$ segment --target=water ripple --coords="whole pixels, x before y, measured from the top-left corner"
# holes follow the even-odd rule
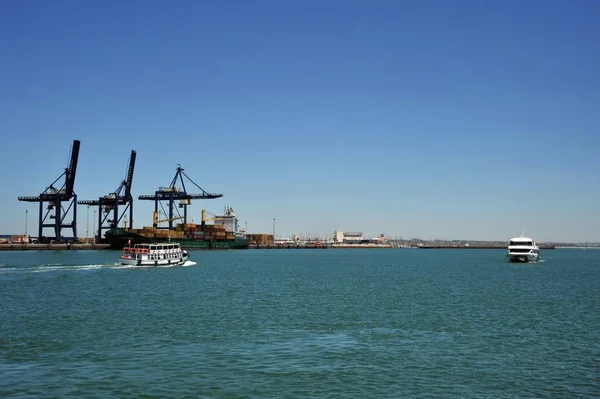
[[[496,259],[497,251],[434,252],[422,251],[258,251],[193,252],[195,267],[132,269],[118,266],[116,252],[13,254],[3,257],[0,278],[3,302],[0,332],[0,396],[11,398],[65,397],[115,398],[124,397],[249,397],[323,397],[508,398],[517,397],[582,398],[599,397],[600,321],[597,310],[600,304],[600,251],[556,251],[550,262],[520,269]]]

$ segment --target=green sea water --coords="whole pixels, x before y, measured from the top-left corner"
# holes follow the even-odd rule
[[[149,269],[119,267],[116,251],[0,252],[0,398],[588,398],[600,397],[600,250],[566,250],[542,251],[543,261],[535,264],[508,264],[502,250],[423,250],[412,249],[330,250],[255,250],[190,252],[195,266]]]

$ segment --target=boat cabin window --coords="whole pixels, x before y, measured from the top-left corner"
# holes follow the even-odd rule
[[[520,245],[523,246],[532,246],[532,242],[530,241],[511,241],[510,244],[512,246]]]

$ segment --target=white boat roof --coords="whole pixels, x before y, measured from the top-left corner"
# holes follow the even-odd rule
[[[511,241],[533,241],[532,238],[526,237],[520,236],[522,237],[517,237],[511,238]]]
[[[533,239],[532,238],[524,237],[520,236],[522,237],[519,237],[511,238],[510,241],[533,241]]]

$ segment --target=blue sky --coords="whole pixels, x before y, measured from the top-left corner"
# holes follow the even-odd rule
[[[82,140],[75,189],[80,199],[92,199],[115,190],[123,178],[131,149],[138,151],[133,195],[152,194],[156,188],[170,183],[178,163],[204,190],[225,194],[221,200],[196,201],[192,209],[199,220],[201,208],[215,213],[231,205],[250,232],[271,232],[274,217],[278,236],[297,234],[330,235],[335,229],[404,237],[505,240],[524,231],[539,241],[600,241],[600,132],[600,1],[441,1],[141,1],[4,1],[0,5],[0,129],[2,140],[0,210],[0,233],[23,233],[27,208],[29,233],[37,230],[37,205],[17,201],[17,195],[37,195],[64,171],[73,139]],[[136,201],[135,226],[151,225],[152,203]],[[79,234],[86,233],[86,208],[80,207]]]

